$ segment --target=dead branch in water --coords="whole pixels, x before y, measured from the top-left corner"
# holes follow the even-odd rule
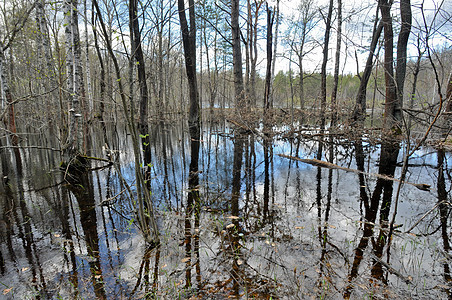
[[[299,161],[310,164],[316,166],[331,169],[339,169],[344,171],[367,175],[373,177],[380,178],[385,180],[389,180],[397,182],[402,182],[402,183],[411,185],[421,190],[428,191],[430,190],[430,185],[426,184],[420,184],[403,181],[401,181],[398,179],[385,175],[373,173],[368,173],[355,169],[348,168],[339,166],[335,164],[320,160],[314,159],[303,159],[296,157],[286,155],[282,154],[277,155],[281,157]]]

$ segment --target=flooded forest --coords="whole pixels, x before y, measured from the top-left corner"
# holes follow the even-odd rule
[[[451,199],[452,195],[452,2],[437,0],[320,1],[310,0],[177,0],[5,0],[0,3],[0,166],[0,299],[452,299]]]

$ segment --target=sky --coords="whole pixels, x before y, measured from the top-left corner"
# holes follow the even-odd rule
[[[340,69],[342,74],[356,74],[358,68],[361,72],[368,54],[367,47],[369,47],[373,21],[375,15],[377,1],[362,0],[358,1],[351,1],[343,1],[343,32]],[[433,23],[439,28],[438,32],[430,32],[429,45],[437,48],[452,47],[452,0],[416,0],[412,3],[413,24],[410,39],[408,56],[414,56],[418,53],[415,46],[416,34],[420,31],[426,31],[420,7],[424,8],[426,22],[429,28]],[[288,49],[282,42],[282,38],[288,26],[287,22],[281,22],[278,46],[278,56],[275,69],[286,71],[290,68],[288,60],[282,57],[282,54],[288,55]],[[322,47],[318,48],[306,57],[304,64],[307,71],[319,71],[322,58]],[[336,45],[336,34],[337,22],[334,16],[329,46],[329,61],[327,66],[328,72],[332,72],[334,65],[334,57]],[[280,10],[285,19],[296,14],[296,9],[301,0],[296,1],[280,0]],[[321,20],[313,32],[319,43],[323,43],[325,23]],[[400,1],[395,1],[392,13],[396,22],[398,18]],[[323,6],[326,15],[327,0],[315,1],[316,5]],[[397,29],[394,25],[394,44],[397,40]],[[265,45],[261,45],[261,56],[265,56]],[[358,58],[358,67],[356,62],[355,53]],[[292,70],[298,67],[292,64]],[[361,24],[367,24],[366,28]]]

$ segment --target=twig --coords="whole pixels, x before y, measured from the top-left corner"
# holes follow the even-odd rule
[[[0,149],[16,148],[23,149],[34,149],[45,150],[49,150],[59,152],[63,151],[60,149],[53,148],[49,147],[35,146],[15,146],[11,145],[9,146],[4,146],[0,147]]]
[[[407,277],[403,275],[392,267],[391,265],[385,262],[372,253],[370,253],[370,255],[373,259],[377,261],[387,268],[389,272],[397,276],[402,279],[405,283],[409,284],[412,282],[412,278],[409,276]]]
[[[124,189],[114,196],[103,200],[99,203],[99,206],[107,205],[110,204],[106,202],[110,202],[110,201],[115,199],[125,192],[126,190],[127,192],[127,188]]]
[[[406,231],[403,233],[408,233],[418,225],[423,219],[441,204],[446,203],[447,203],[447,200],[445,200],[438,202],[437,204],[428,211],[413,225]]]

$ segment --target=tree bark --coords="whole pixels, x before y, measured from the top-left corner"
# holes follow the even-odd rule
[[[452,71],[449,76],[447,88],[446,95],[446,112],[448,113],[452,113]],[[450,115],[449,118],[452,118]]]
[[[276,12],[273,13],[274,14],[276,13],[276,21],[274,38],[272,49],[273,47],[273,53],[271,69],[271,80],[270,84],[269,97],[270,107],[274,107],[273,90],[273,84],[275,76],[275,70],[276,60],[278,41],[279,26],[280,18],[279,20],[280,15],[279,4],[280,4],[280,0],[276,0]]]
[[[1,42],[0,43],[0,78],[1,92],[2,104],[4,104],[5,108],[8,112],[8,120],[4,122],[6,123],[8,128],[15,159],[16,165],[16,169],[19,175],[23,174],[22,173],[22,161],[20,152],[19,147],[19,139],[17,135],[15,120],[15,115],[14,104],[11,92],[9,88],[9,83],[6,72],[5,68],[5,64],[6,60],[4,54]],[[3,94],[7,98],[3,100]]]
[[[398,122],[402,120],[402,114],[404,91],[404,84],[406,75],[407,55],[407,45],[411,29],[412,17],[410,0],[401,0],[400,4],[401,26],[398,38],[397,49],[396,79],[397,95],[397,102],[395,106],[395,118]]]
[[[137,65],[138,79],[140,91],[140,106],[139,121],[139,130],[142,135],[147,135],[148,109],[148,91],[146,79],[146,75],[145,62],[141,42],[141,37],[139,24],[138,17],[138,0],[130,0],[129,5],[129,16],[131,24],[131,28],[133,31],[133,37],[134,51],[132,55],[136,60]]]
[[[384,59],[385,81],[386,90],[385,97],[384,127],[387,129],[391,129],[399,123],[401,115],[396,110],[397,103],[396,84],[394,78],[393,61],[394,63],[393,46],[393,30],[391,13],[390,13],[392,1],[386,0],[379,0],[379,5],[382,16],[382,20],[384,32],[384,46],[385,50]]]
[[[65,22],[66,26],[65,30],[67,55],[66,59],[66,63],[68,78],[68,89],[69,93],[67,97],[68,98],[69,116],[69,124],[67,140],[66,144],[64,148],[68,158],[78,154],[82,151],[82,129],[80,124],[81,110],[80,100],[84,91],[84,87],[82,74],[80,42],[78,24],[77,0],[65,0],[64,2]]]
[[[97,2],[97,0],[92,0],[96,10],[102,33],[105,40],[107,50],[113,62],[119,93],[127,123],[128,128],[131,134],[133,146],[137,191],[139,197],[138,206],[139,213],[137,215],[140,228],[142,231],[147,243],[148,243],[154,246],[159,244],[160,241],[158,228],[155,220],[153,206],[150,197],[150,193],[146,186],[145,181],[140,169],[140,154],[136,127],[133,118],[127,111],[127,102],[123,85],[119,63],[114,53],[110,37],[103,20],[101,11]],[[144,210],[146,205],[147,211]]]
[[[323,57],[321,69],[321,106],[320,110],[321,118],[321,122],[320,126],[323,130],[325,126],[325,121],[326,99],[326,78],[327,80],[326,68],[328,60],[328,52],[329,42],[331,27],[331,20],[334,0],[330,0],[329,5],[328,13],[325,21],[326,23],[325,36],[323,44]]]
[[[232,32],[233,62],[234,83],[235,91],[235,104],[237,112],[241,112],[244,108],[245,105],[244,100],[244,86],[243,82],[242,59],[241,46],[240,37],[239,14],[239,0],[231,0],[231,28]]]
[[[337,28],[336,52],[335,57],[334,80],[331,100],[332,110],[332,114],[331,125],[336,127],[337,121],[338,111],[337,100],[337,96],[339,76],[339,71],[340,55],[342,39],[342,0],[338,0],[337,3],[338,7],[337,18],[338,19]]]
[[[357,95],[356,100],[355,106],[352,117],[354,123],[360,122],[359,123],[362,127],[366,114],[366,104],[367,86],[373,67],[373,60],[377,44],[383,29],[383,23],[379,21],[378,15],[379,7],[378,5],[377,10],[377,16],[374,23],[372,39],[370,47],[370,51],[366,63],[365,68],[361,77],[360,84]]]
[[[191,230],[191,215],[196,210],[195,219],[195,229],[199,224],[199,212],[200,208],[199,187],[199,159],[200,137],[200,122],[199,99],[199,93],[197,84],[196,67],[196,28],[195,17],[194,0],[189,0],[189,12],[190,26],[188,26],[185,11],[184,0],[178,0],[179,17],[182,35],[186,70],[189,86],[190,103],[189,120],[189,129],[191,141],[191,157],[188,176],[189,190],[187,200],[185,224],[185,243],[186,257],[189,258],[187,262],[186,277],[186,288],[191,287],[192,283],[191,274],[191,260],[192,252],[191,241],[193,237]],[[198,233],[195,233],[195,251],[199,244]]]
[[[189,86],[190,103],[189,116],[189,129],[191,138],[199,141],[200,135],[199,96],[199,93],[197,85],[196,66],[196,26],[195,19],[194,2],[193,0],[189,0],[189,8],[190,28],[186,18],[184,0],[178,0],[179,15],[181,27],[184,51],[185,62],[186,70]]]
[[[271,70],[273,55],[272,47],[273,45],[273,26],[275,14],[269,6],[267,2],[267,37],[266,44],[267,58],[266,75],[265,82],[264,105],[264,109],[267,115],[269,109],[271,106],[271,83],[272,77]],[[266,116],[263,118],[267,120]]]

